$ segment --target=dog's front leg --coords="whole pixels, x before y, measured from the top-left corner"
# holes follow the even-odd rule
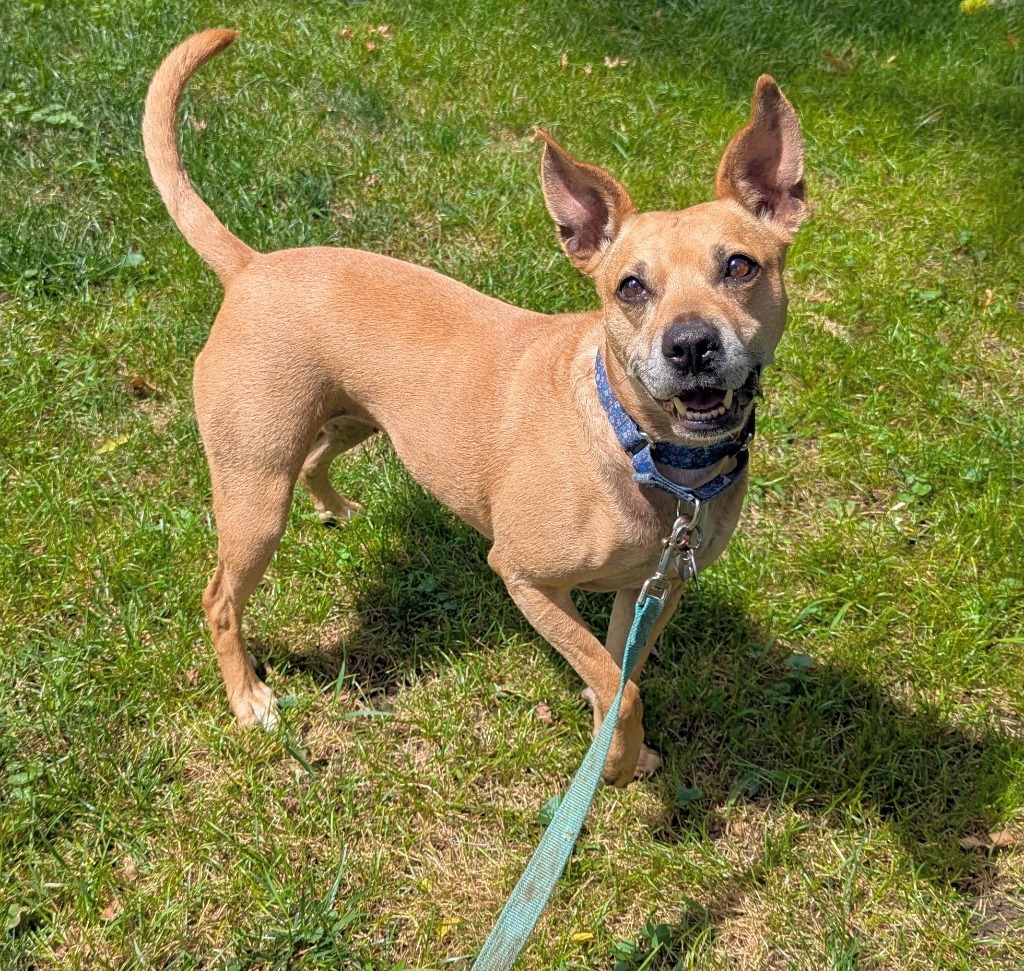
[[[639,588],[628,588],[618,591],[614,602],[606,642],[607,652],[620,669],[624,655],[626,642],[635,617],[636,602],[640,592]],[[655,643],[677,608],[683,589],[683,582],[677,582],[668,593],[662,612],[658,618],[631,674],[631,681],[638,683],[641,671]],[[659,754],[645,745],[642,745],[635,772],[637,777],[651,775],[661,767],[662,761]],[[599,730],[604,713],[596,703],[594,692],[588,687],[583,693],[583,697],[593,708],[595,733]]]
[[[593,693],[595,709],[603,715],[609,708],[617,692],[622,671],[583,620],[572,601],[569,590],[535,585],[524,579],[503,574],[492,560],[492,565],[502,575],[511,596],[532,626],[562,654]],[[631,681],[626,688],[603,775],[606,782],[622,787],[632,781],[642,746],[642,705],[636,684]]]

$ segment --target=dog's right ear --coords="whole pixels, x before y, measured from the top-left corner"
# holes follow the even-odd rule
[[[550,135],[539,129],[536,133],[545,143],[542,164],[542,188],[547,208],[556,226],[562,248],[576,267],[588,275],[593,274],[607,245],[617,236],[625,219],[636,211],[631,199],[620,183],[604,169],[577,160],[558,145]]]

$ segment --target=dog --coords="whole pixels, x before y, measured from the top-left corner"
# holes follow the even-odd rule
[[[175,224],[224,284],[225,296],[193,374],[197,421],[211,473],[219,556],[202,600],[231,708],[241,724],[276,724],[276,702],[243,642],[244,609],[279,544],[297,481],[302,481],[323,521],[348,520],[360,508],[334,490],[328,475],[332,459],[379,431],[385,433],[415,480],[491,542],[488,561],[527,620],[568,661],[585,683],[596,731],[619,687],[621,661],[635,603],[681,507],[671,489],[697,490],[732,474],[734,483],[704,507],[695,567],[702,570],[722,553],[737,524],[747,483],[746,448],[762,369],[773,361],[788,309],[783,277],[786,251],[806,214],[802,138],[795,111],[771,76],[756,81],[749,121],[729,142],[716,170],[715,199],[677,212],[638,212],[625,188],[606,170],[576,159],[542,130],[541,188],[561,246],[572,264],[592,279],[601,303],[596,311],[550,315],[508,305],[429,269],[356,249],[317,247],[258,253],[230,232],[199,197],[183,168],[177,136],[179,100],[190,76],[238,37],[234,31],[208,29],[173,49],[155,73],[144,105],[143,140],[152,177]],[[606,782],[620,787],[660,766],[660,756],[643,744],[639,669],[676,606],[688,571],[680,568],[666,583],[665,608],[626,690],[603,775]],[[573,588],[616,593],[605,645],[591,632],[570,598]],[[645,446],[660,488],[636,474],[634,448],[624,448],[609,400]],[[699,467],[667,460],[672,450],[708,457]]]

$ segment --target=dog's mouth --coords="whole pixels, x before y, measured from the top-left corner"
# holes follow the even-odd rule
[[[750,372],[742,386],[736,389],[701,387],[689,390],[682,390],[668,400],[661,400],[657,403],[671,416],[673,428],[676,432],[705,437],[717,437],[737,431],[744,424],[747,407],[760,392],[759,368]]]

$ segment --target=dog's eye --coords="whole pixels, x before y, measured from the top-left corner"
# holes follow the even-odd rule
[[[729,257],[726,264],[725,271],[725,275],[726,279],[742,281],[752,279],[759,268],[757,264],[751,259],[741,254],[736,254]]]
[[[635,276],[631,276],[622,280],[617,289],[617,296],[626,303],[637,304],[645,301],[649,298],[650,293],[642,281]]]

